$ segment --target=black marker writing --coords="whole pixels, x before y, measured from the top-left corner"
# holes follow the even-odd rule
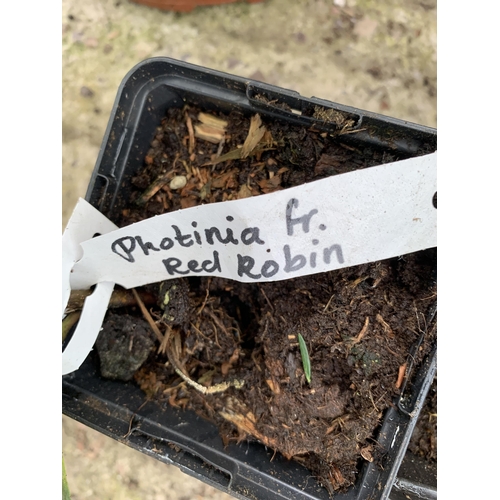
[[[149,250],[158,251],[161,249],[155,247],[151,242],[143,242],[142,238],[140,236],[136,236],[135,239],[143,251],[145,255],[149,255]]]
[[[323,259],[326,264],[330,264],[331,256],[331,255],[335,250],[337,258],[337,259],[340,264],[344,263],[344,259],[342,251],[341,246],[337,244],[335,244],[323,250]]]
[[[186,248],[193,246],[196,242],[200,247],[204,244],[214,245],[218,243],[237,245],[241,242],[234,235],[233,229],[229,228],[225,228],[225,237],[218,227],[214,226],[200,231],[186,232],[177,225],[171,225],[174,234],[171,232],[171,237],[165,236],[158,242],[144,241],[141,236],[126,236],[119,238],[111,243],[111,251],[130,263],[134,263],[136,260],[133,253],[141,250],[147,256],[153,252],[166,251],[172,249],[176,244]],[[265,241],[261,238],[259,227],[246,227],[241,231],[240,238],[242,243],[248,246],[253,244],[264,245]],[[198,225],[196,221],[192,221],[191,226],[196,229]],[[235,219],[231,216],[225,218],[230,222]],[[173,260],[171,265],[174,265]]]
[[[200,245],[202,244],[202,242],[200,234],[199,235],[198,231],[194,231],[193,234],[197,243]],[[191,225],[195,228],[197,227],[197,222],[195,221],[193,221]]]
[[[205,235],[207,243],[214,245],[214,235],[221,243],[228,244],[226,243],[238,244],[238,240],[234,238],[232,229],[228,228],[226,230],[226,238],[222,238],[220,231],[217,227],[213,227],[205,230]]]
[[[180,229],[175,225],[170,226],[173,228],[176,234],[175,239],[176,240],[178,241],[180,245],[184,247],[188,247],[194,244],[194,240],[193,242],[191,238],[192,238],[191,234],[183,234]]]
[[[111,245],[111,250],[118,255],[123,258],[127,261],[132,263],[136,261],[135,260],[132,254],[135,249],[136,245],[135,238],[133,237],[128,236],[117,239]]]
[[[298,208],[299,204],[299,200],[293,198],[287,203],[286,210],[286,221],[287,233],[289,236],[293,236],[293,227],[298,224],[301,224],[304,232],[308,234],[310,227],[310,223],[312,216],[319,212],[317,209],[312,209],[309,213],[297,218],[292,218],[292,214],[293,208]]]
[[[213,251],[213,260],[205,260],[200,264],[195,260],[190,260],[187,265],[187,270],[179,269],[183,264],[181,260],[175,257],[164,259],[162,261],[168,274],[172,276],[176,274],[182,275],[186,275],[192,272],[204,272],[208,274],[212,274],[216,272],[221,272],[221,267],[218,251]]]
[[[237,255],[238,263],[238,269],[237,271],[239,276],[242,277],[244,274],[251,278],[257,280],[261,278],[261,274],[256,274],[250,273],[255,264],[255,259],[249,256],[242,256],[239,254]]]
[[[161,240],[160,245],[159,245],[162,250],[168,250],[174,246],[174,243],[172,239],[167,237],[166,237]]]
[[[269,260],[265,261],[260,270],[261,271],[258,275],[251,272],[255,264],[255,259],[250,256],[244,256],[237,254],[238,263],[238,267],[237,271],[239,276],[242,277],[245,275],[255,280],[259,279],[263,276],[268,279],[278,273],[280,267],[278,263],[273,260]]]
[[[246,245],[251,245],[249,244],[256,243],[262,245],[266,242],[260,239],[259,234],[260,231],[258,227],[250,227],[252,228],[247,228],[241,232],[241,238],[242,242]]]
[[[304,255],[298,254],[292,257],[290,248],[289,244],[284,246],[285,264],[284,271],[288,273],[298,271],[306,265],[306,259]]]
[[[140,255],[151,256],[162,251],[170,251],[165,258],[161,258],[164,270],[170,276],[181,276],[205,274],[210,275],[229,272],[232,277],[235,270],[221,269],[232,264],[237,266],[237,275],[246,280],[266,280],[274,277],[278,279],[312,273],[318,267],[337,263],[344,264],[344,255],[340,244],[320,244],[317,231],[325,231],[328,227],[322,223],[319,215],[314,219],[315,223],[311,226],[311,219],[320,212],[316,208],[302,214],[298,214],[299,200],[291,197],[286,206],[285,219],[287,237],[282,243],[277,235],[271,260],[268,257],[272,247],[261,238],[261,229],[257,226],[238,228],[237,235],[233,216],[225,216],[226,221],[232,224],[221,229],[217,226],[199,229],[197,221],[191,221],[189,229],[175,225],[165,225],[166,234],[153,236],[153,241],[148,241],[142,236],[125,236],[117,239],[111,243],[111,250],[129,263],[135,263]],[[305,251],[306,236],[300,233],[311,233],[310,239],[311,251]],[[250,255],[237,254],[252,245],[257,245],[255,253],[249,248]],[[213,246],[207,256],[206,245]],[[239,246],[232,251],[230,245]],[[222,265],[219,252],[223,252]],[[218,251],[213,249],[214,244],[218,246]],[[259,251],[261,244],[266,246]],[[189,251],[182,250],[191,247]],[[236,252],[236,262],[233,260]]]

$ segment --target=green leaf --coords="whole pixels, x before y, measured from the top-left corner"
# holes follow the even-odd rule
[[[305,375],[306,379],[309,385],[311,382],[311,365],[309,355],[306,344],[304,339],[300,333],[298,333],[299,346]]]

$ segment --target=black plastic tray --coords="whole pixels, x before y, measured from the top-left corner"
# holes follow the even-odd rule
[[[88,189],[86,199],[113,221],[117,218],[123,203],[127,198],[127,180],[140,170],[156,129],[169,107],[181,107],[187,103],[211,110],[227,112],[238,110],[249,115],[258,112],[264,116],[319,129],[330,130],[336,126],[312,118],[316,105],[334,109],[353,120],[360,132],[343,136],[343,142],[395,151],[407,157],[435,152],[437,140],[436,130],[315,98],[305,99],[295,92],[165,58],[154,58],[139,64],[127,75],[120,86],[96,165]],[[106,380],[100,377],[93,351],[79,370],[63,377],[63,413],[113,438],[166,463],[174,464],[187,473],[238,498],[247,499],[329,499],[329,494],[301,465],[277,455],[271,462],[274,452],[257,443],[232,444],[224,448],[216,427],[189,411],[181,411],[153,402],[145,403],[145,395],[135,384]],[[336,495],[338,500],[387,499],[404,456],[414,426],[436,370],[436,354],[434,350],[414,374],[412,384],[407,386],[399,401],[386,412],[376,440],[386,451],[383,467],[368,462],[362,466],[356,484],[345,493]],[[399,488],[397,483],[394,494],[404,490],[404,484],[411,483],[410,478]]]
[[[401,465],[390,495],[390,500],[437,500],[437,468],[435,463],[430,463],[423,459],[412,454],[408,450]]]

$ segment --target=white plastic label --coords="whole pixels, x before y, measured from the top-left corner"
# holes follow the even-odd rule
[[[99,282],[116,283],[126,288],[187,276],[218,276],[243,282],[278,281],[389,258],[436,246],[437,211],[433,204],[433,197],[437,191],[436,170],[437,153],[338,175],[274,193],[251,198],[198,206],[154,217],[82,242],[83,257],[72,269],[71,284],[72,289],[85,289]]]
[[[98,234],[116,230],[117,226],[84,200],[80,199],[65,229],[62,240],[62,315],[64,319],[66,307],[71,293],[70,276],[72,268],[77,260],[81,258],[82,254],[80,243]],[[115,283],[99,282],[91,296],[86,298],[78,325],[69,342],[62,354],[62,374],[64,375],[72,372],[79,368],[92,348],[100,330]]]

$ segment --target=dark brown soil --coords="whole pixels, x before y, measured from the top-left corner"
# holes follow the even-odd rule
[[[435,324],[425,321],[436,301],[435,269],[437,252],[433,249],[403,257],[281,282],[245,284],[218,278],[182,278],[158,286],[158,306],[151,311],[162,333],[169,339],[159,355],[155,352],[136,374],[134,379],[151,398],[194,410],[217,424],[224,442],[255,439],[308,467],[331,492],[353,485],[361,460],[378,461],[385,451],[377,445],[376,430],[385,411],[399,392],[412,345],[424,335],[415,365],[427,354],[436,334]],[[245,142],[251,119],[235,113],[223,118],[229,122],[223,146],[196,138],[194,146],[189,122],[196,125],[199,109],[171,109],[159,128],[145,160],[144,170],[131,180],[133,187],[129,207],[123,210],[121,226],[166,212],[201,204],[267,193],[332,175],[402,159],[394,153],[344,145],[345,124],[331,134],[264,120],[266,135],[248,158],[214,163],[217,153],[224,155]],[[305,340],[311,361],[311,383],[307,382],[298,343],[299,332]],[[188,378],[205,388],[222,387],[220,393],[204,393],[182,379],[172,367],[173,360]],[[170,189],[169,183],[175,176],[186,176],[187,183],[182,189]],[[140,317],[138,308],[127,308],[128,313]],[[151,185],[160,186],[151,197]]]
[[[147,359],[154,347],[154,337],[146,321],[126,314],[116,314],[109,311],[105,322],[96,342],[96,348],[100,361],[100,369],[102,376],[106,378],[127,381],[132,379],[137,371]]]

